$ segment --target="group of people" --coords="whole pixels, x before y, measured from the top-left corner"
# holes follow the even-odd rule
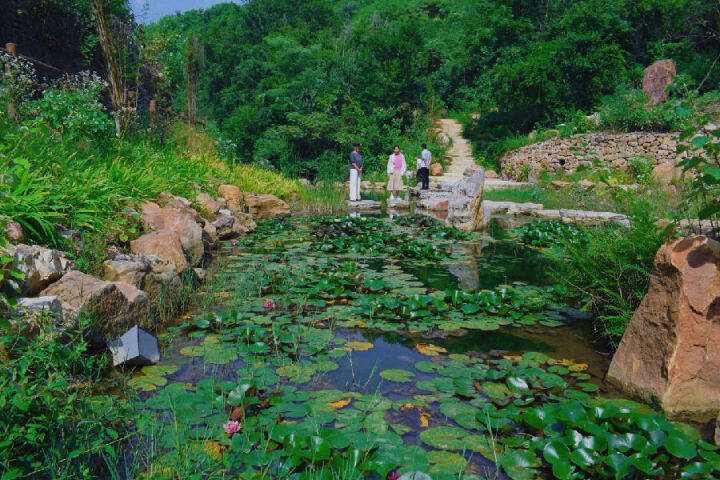
[[[390,193],[389,200],[394,200],[399,197],[404,187],[403,177],[407,174],[407,164],[404,156],[401,152],[399,146],[395,145],[393,149],[393,153],[389,156],[387,166],[388,183],[387,189]],[[350,167],[350,201],[360,201],[360,183],[362,171],[364,166],[359,143],[355,143],[349,157]],[[422,144],[422,150],[420,156],[415,157],[417,172],[416,174],[422,189],[427,190],[429,187],[429,170],[432,159],[431,153],[427,148],[427,144]]]

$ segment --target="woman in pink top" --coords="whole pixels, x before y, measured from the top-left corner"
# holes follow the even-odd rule
[[[395,144],[393,154],[390,155],[387,166],[387,171],[389,179],[387,188],[390,193],[390,200],[394,200],[404,188],[403,177],[406,172],[407,168],[406,162],[404,156],[400,151],[399,146]]]

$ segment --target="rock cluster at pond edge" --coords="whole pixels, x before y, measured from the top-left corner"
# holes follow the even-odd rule
[[[121,248],[111,247],[108,259],[102,264],[104,280],[73,269],[75,265],[60,251],[33,245],[13,245],[1,254],[13,257],[12,265],[26,276],[20,284],[20,293],[27,296],[20,299],[17,308],[12,314],[15,327],[29,333],[36,332],[39,318],[52,314],[55,333],[60,334],[66,328],[75,326],[81,312],[95,315],[98,329],[91,333],[95,343],[103,343],[105,335],[117,335],[136,324],[151,331],[155,330],[152,312],[154,301],[179,295],[184,287],[179,275],[189,269],[199,281],[205,276],[203,266],[219,240],[254,231],[256,218],[271,218],[289,214],[288,204],[273,195],[246,193],[231,185],[223,185],[219,191],[230,198],[213,198],[205,192],[197,195],[196,204],[206,218],[202,216],[189,200],[166,192],[161,193],[155,202],[143,202],[139,215],[145,230],[144,234],[130,242],[131,254],[120,253]]]

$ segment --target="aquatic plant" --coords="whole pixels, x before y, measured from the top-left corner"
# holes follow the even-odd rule
[[[628,478],[705,477],[720,474],[720,453],[689,427],[669,421],[646,406],[629,401],[596,397],[601,381],[585,364],[530,351],[518,355],[475,352],[451,355],[443,345],[412,337],[422,333],[434,337],[467,329],[492,330],[533,325],[560,326],[565,320],[560,288],[515,284],[477,291],[428,289],[384,250],[382,262],[351,260],[343,253],[317,252],[311,234],[317,222],[300,220],[290,228],[260,238],[235,259],[226,289],[241,285],[238,301],[218,296],[217,312],[180,327],[188,337],[172,360],[178,364],[147,368],[133,378],[131,386],[151,393],[142,405],[145,419],[137,424],[141,442],[155,442],[138,463],[159,478],[212,475],[217,470],[244,478],[361,478],[411,474],[436,480],[467,479],[507,475],[514,480],[537,478]],[[383,342],[374,340],[378,330],[391,332],[408,347],[389,365],[369,366],[383,354]],[[242,423],[240,431],[227,435],[227,421]],[[388,228],[384,220],[372,219],[378,230]],[[181,365],[192,365],[193,376],[187,376]],[[284,242],[283,251],[265,247]],[[364,223],[351,221],[348,231]]]
[[[584,245],[587,239],[587,234],[582,230],[572,226],[556,221],[534,221],[513,229],[522,242],[537,247],[550,247],[570,243]]]

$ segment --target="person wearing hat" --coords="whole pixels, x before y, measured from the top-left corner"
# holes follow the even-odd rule
[[[361,201],[360,192],[360,185],[363,162],[362,156],[359,151],[360,144],[356,142],[353,146],[353,150],[350,154],[349,161],[350,161],[349,200],[352,201]]]

